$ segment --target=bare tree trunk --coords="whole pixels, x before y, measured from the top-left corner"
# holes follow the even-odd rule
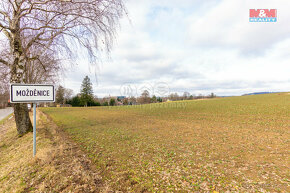
[[[17,14],[19,13],[15,12],[14,13],[14,19],[12,25],[13,30],[14,28],[14,33],[10,34],[12,35],[10,42],[11,46],[11,51],[13,54],[13,63],[11,67],[11,83],[24,83],[26,82],[25,77],[25,62],[22,45],[20,31],[20,23],[19,18]],[[19,103],[18,104],[14,104],[14,112],[17,130],[19,135],[21,136],[31,131],[32,131],[32,124],[29,115],[27,104]]]
[[[14,104],[14,110],[16,125],[18,133],[21,136],[27,133],[27,132],[31,132],[33,128],[32,125],[29,115],[29,113],[28,109],[27,104],[20,103],[18,104]]]
[[[14,104],[14,112],[17,130],[19,135],[21,136],[31,131],[32,131],[32,124],[29,116],[29,112],[28,107],[26,103],[16,103],[18,104]],[[25,80],[23,80],[23,72],[22,68],[23,64],[19,64],[20,62],[17,64],[14,63],[12,74],[11,82],[18,83],[25,83]],[[18,60],[16,56],[16,61]],[[14,76],[14,80],[13,78]]]

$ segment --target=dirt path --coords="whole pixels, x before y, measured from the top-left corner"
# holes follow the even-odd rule
[[[6,117],[13,112],[13,108],[11,107],[9,107],[5,109],[0,109],[0,121]]]

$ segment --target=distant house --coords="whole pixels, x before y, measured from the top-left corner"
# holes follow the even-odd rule
[[[124,105],[123,104],[123,103],[119,101],[115,104],[118,106]]]

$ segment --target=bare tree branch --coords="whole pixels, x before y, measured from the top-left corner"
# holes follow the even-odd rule
[[[0,58],[0,63],[5,64],[3,65],[9,66],[9,63],[6,61]]]

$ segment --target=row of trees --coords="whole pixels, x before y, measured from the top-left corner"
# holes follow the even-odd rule
[[[97,106],[97,104],[95,104],[93,93],[92,84],[89,77],[87,76],[86,76],[83,81],[81,86],[81,90],[80,94],[75,95],[77,96],[72,97],[73,95],[73,91],[70,89],[64,88],[64,87],[60,85],[57,89],[56,94],[56,103],[61,105],[68,104],[72,105],[73,106]]]
[[[141,94],[141,96],[136,99],[137,103],[141,104],[145,104],[161,102],[168,101],[168,100],[170,101],[187,100],[191,100],[209,98],[214,98],[217,96],[213,93],[212,93],[209,95],[204,95],[200,94],[196,96],[197,95],[191,94],[188,92],[184,92],[182,96],[179,96],[178,93],[171,93],[169,96],[165,97],[156,97],[154,94],[151,98],[148,91],[147,90],[143,90],[145,91]]]
[[[191,94],[188,92],[184,92],[182,96],[180,96],[176,93],[173,93],[168,96],[168,99],[173,101],[182,100],[190,100],[199,99],[210,98],[214,98],[217,96],[213,93],[212,93],[209,95],[203,95],[201,94],[197,95]]]
[[[139,104],[143,104],[156,103],[171,100],[169,101],[185,100],[189,100],[207,98],[212,98],[216,97],[214,93],[206,96],[200,94],[199,96],[192,95],[188,92],[184,92],[182,96],[180,96],[176,93],[172,93],[167,97],[156,97],[154,94],[151,98],[149,91],[144,90],[140,97],[137,98],[133,97],[125,98],[127,97],[104,97],[102,100],[94,96],[93,91],[92,84],[89,77],[87,75],[83,81],[81,85],[80,93],[72,97],[73,93],[71,89],[67,89],[61,86],[58,87],[56,94],[56,103],[63,105],[64,104],[68,104],[74,107],[101,106],[129,105]]]
[[[108,101],[110,102],[106,101],[102,102],[100,101],[96,98],[94,98],[86,103],[85,102],[83,98],[81,96],[77,95],[72,98],[72,99],[67,101],[66,104],[68,104],[74,107],[81,107],[86,106],[87,103],[87,106],[115,106],[116,104],[116,100],[112,98]]]
[[[80,93],[72,97],[73,93],[72,89],[67,89],[62,86],[59,86],[56,92],[56,103],[61,104],[59,105],[68,104],[72,106],[77,107],[86,106],[84,107],[91,106],[102,106],[100,105],[107,106],[113,106],[116,104],[116,100],[111,98],[109,102],[106,101],[103,103],[100,102],[94,97],[92,84],[89,77],[87,76],[86,76],[83,81],[81,85]]]

